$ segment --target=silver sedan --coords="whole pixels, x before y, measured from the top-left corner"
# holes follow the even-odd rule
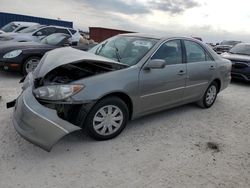
[[[15,128],[23,137],[46,150],[50,151],[53,145],[64,136],[76,130],[84,129],[89,135],[98,140],[107,140],[115,137],[124,129],[128,121],[151,113],[193,102],[204,108],[210,108],[214,103],[218,93],[229,85],[231,78],[231,62],[220,57],[211,49],[203,43],[195,39],[182,37],[165,38],[138,34],[125,34],[108,39],[87,52],[80,51],[69,47],[62,48],[51,51],[44,56],[35,71],[29,74],[24,81],[22,94],[14,101],[8,104],[9,107],[14,106],[13,121]]]

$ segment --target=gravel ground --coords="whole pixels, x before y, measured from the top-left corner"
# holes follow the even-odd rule
[[[85,187],[131,187],[183,187],[198,188],[209,187],[234,188],[239,187],[246,188],[250,186],[250,85],[237,82],[233,82],[228,88],[219,95],[217,101],[213,107],[207,110],[203,110],[193,105],[187,105],[152,115],[130,122],[121,135],[115,139],[103,142],[97,142],[78,132],[72,134],[66,137],[57,144],[50,153],[44,151],[21,138],[13,128],[11,120],[12,109],[5,109],[5,103],[15,98],[21,90],[18,81],[21,77],[13,73],[6,73],[0,72],[0,94],[2,98],[0,102],[0,188],[18,187],[29,188],[46,187],[50,188],[61,187]]]

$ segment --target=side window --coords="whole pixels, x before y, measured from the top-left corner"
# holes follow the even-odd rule
[[[184,41],[185,46],[186,50],[187,63],[200,62],[209,61],[213,60],[211,58],[200,45],[195,42],[191,41]]]
[[[22,26],[24,27],[20,27],[14,32],[17,32],[27,28],[26,26]]]
[[[69,31],[67,29],[57,28],[56,31],[56,33],[62,33],[70,35]]]
[[[182,54],[181,41],[179,40],[171,40],[173,41],[169,41],[163,44],[162,45],[156,52],[152,57],[152,59],[161,59],[165,61],[167,65],[170,64],[181,64],[182,62]]]
[[[55,33],[56,29],[52,27],[46,27],[48,28],[44,28],[36,32],[38,34],[41,36],[47,36],[51,34]]]

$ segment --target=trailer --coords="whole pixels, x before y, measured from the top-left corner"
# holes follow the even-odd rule
[[[99,42],[98,43],[103,41],[111,37],[119,34],[130,33],[135,33],[135,32],[123,30],[114,29],[98,27],[89,27],[89,37],[95,41],[95,42]]]
[[[73,22],[69,21],[60,20],[44,18],[40,17],[37,17],[25,15],[15,14],[10,13],[0,12],[0,28],[9,23],[15,21],[31,22],[35,22],[44,25],[50,25],[61,26],[66,27],[73,28]]]

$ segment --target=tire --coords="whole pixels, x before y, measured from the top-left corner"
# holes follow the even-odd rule
[[[89,136],[90,136],[96,140],[106,140],[111,139],[119,135],[125,127],[127,123],[129,117],[129,113],[128,108],[124,101],[117,97],[113,96],[114,97],[108,97],[103,99],[96,103],[94,107],[92,108],[88,114],[84,123],[85,125],[86,130]]]
[[[34,68],[37,66],[41,58],[39,57],[33,56],[35,57],[30,57],[24,61],[22,68],[22,73],[23,75],[27,75],[29,73],[27,65],[28,67],[32,62],[33,60],[35,64],[36,62],[36,65],[34,65]],[[34,70],[33,68],[32,71]]]
[[[202,108],[209,108],[213,105],[216,100],[218,92],[218,84],[216,82],[212,82],[207,89],[203,97],[197,104]]]

